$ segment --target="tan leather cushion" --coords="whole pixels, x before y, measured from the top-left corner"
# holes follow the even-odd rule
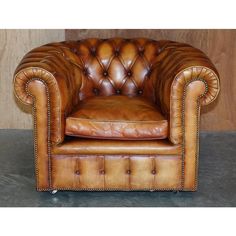
[[[119,96],[116,95],[112,96],[101,96],[95,97],[82,101],[72,114],[66,119],[66,135],[84,137],[107,139],[118,139],[122,140],[127,139],[147,139],[163,139],[167,138],[168,123],[158,110],[156,106],[149,101],[142,97],[137,97]]]

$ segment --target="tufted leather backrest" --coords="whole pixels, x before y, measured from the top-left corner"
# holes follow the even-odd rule
[[[161,53],[162,46],[167,41],[156,41],[149,39],[142,38],[134,39],[129,39],[113,38],[111,39],[89,39],[78,41],[64,42],[66,47],[73,53],[73,56],[70,55],[68,59],[82,70],[82,81],[79,96],[81,100],[88,97],[101,95],[106,96],[120,94],[130,96],[144,96],[153,99],[155,98],[154,83],[156,81],[155,77],[156,73],[150,73],[155,71],[160,60],[157,56]]]

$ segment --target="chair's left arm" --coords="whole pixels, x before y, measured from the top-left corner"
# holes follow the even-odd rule
[[[208,104],[215,100],[220,90],[219,77],[218,73],[215,67],[206,55],[201,51],[189,45],[185,44],[167,41],[164,45],[161,54],[162,60],[158,70],[158,77],[156,81],[156,100],[162,111],[169,120],[169,138],[172,143],[177,144],[182,144],[183,150],[183,189],[190,190],[195,190],[197,187],[198,145],[199,126],[200,114],[200,106]]]
[[[188,104],[188,101],[191,100],[200,105],[206,105],[215,100],[219,92],[220,88],[219,76],[215,67],[208,57],[200,50],[186,44],[167,41],[164,46],[160,56],[163,58],[159,66],[158,72],[158,77],[156,81],[156,99],[163,113],[169,118],[170,124],[170,129],[169,138],[172,143],[177,144],[182,143],[184,114],[186,114],[187,110],[194,108],[194,115],[198,114],[196,107],[190,106],[194,104]],[[187,119],[192,119],[188,115]]]

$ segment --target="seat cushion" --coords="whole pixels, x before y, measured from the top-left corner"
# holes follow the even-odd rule
[[[100,96],[94,97],[81,101],[74,111],[66,119],[66,126],[65,131],[66,135],[91,138],[129,140],[140,140],[163,139],[167,138],[168,128],[168,123],[156,106],[156,105],[142,97],[132,97],[115,95],[113,96]]]

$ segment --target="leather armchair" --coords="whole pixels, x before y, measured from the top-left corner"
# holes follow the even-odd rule
[[[200,106],[210,104],[217,96],[220,90],[219,76],[215,67],[205,54],[199,50],[189,45],[170,41],[156,41],[144,38],[130,39],[114,38],[110,39],[89,39],[78,41],[69,41],[48,44],[34,49],[26,54],[15,71],[14,80],[14,87],[15,95],[24,103],[33,106],[35,163],[37,186],[37,191],[70,190],[86,190],[91,191],[120,190],[124,191],[133,190],[172,190],[195,191],[197,187]]]

